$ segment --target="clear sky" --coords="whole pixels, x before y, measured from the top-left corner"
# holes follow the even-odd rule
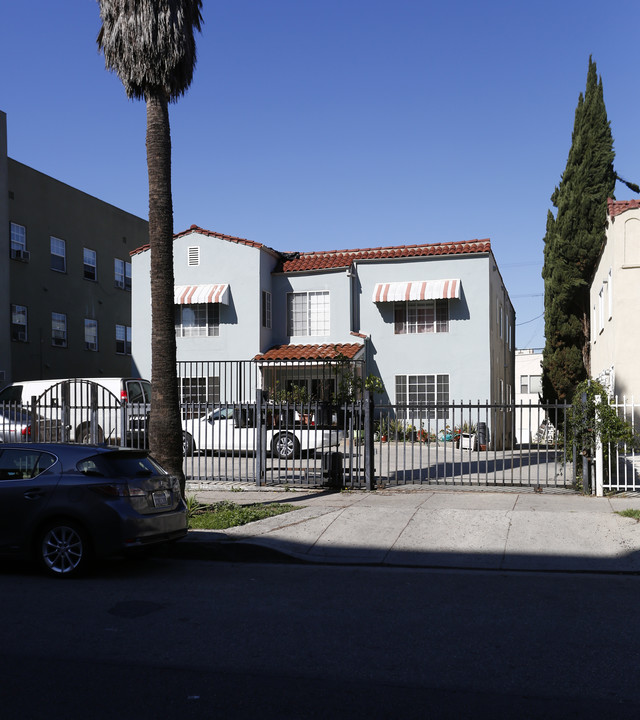
[[[528,2],[455,0],[204,0],[204,31],[197,37],[198,61],[191,89],[172,109],[174,229],[177,233],[195,224],[212,231],[247,238],[284,251],[369,247],[489,238],[516,312],[516,347],[543,346],[542,252],[549,199],[565,167],[578,97],[585,88],[589,54],[596,61],[615,144],[617,173],[640,183],[639,43],[640,7],[636,1],[550,0]],[[106,71],[95,41],[100,25],[97,1],[89,0],[24,0],[2,3],[0,30],[2,68],[0,109],[7,113],[10,157],[139,216],[148,216],[144,103],[128,100],[117,76]],[[617,200],[635,196],[622,185],[616,186]]]

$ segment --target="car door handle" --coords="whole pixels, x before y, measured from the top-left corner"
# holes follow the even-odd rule
[[[24,497],[27,499],[38,499],[44,496],[44,491],[40,488],[35,488],[24,493]]]

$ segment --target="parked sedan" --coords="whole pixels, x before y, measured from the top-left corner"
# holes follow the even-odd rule
[[[30,438],[30,414],[19,406],[5,404],[7,405],[0,405],[0,443],[21,442]]]
[[[198,451],[211,451],[223,453],[250,453],[256,451],[258,430],[255,420],[255,408],[250,405],[216,409],[202,417],[183,420],[184,453],[189,456]],[[298,456],[303,452],[319,450],[326,451],[342,442],[344,435],[342,431],[317,428],[303,423],[296,412],[286,419],[271,411],[267,414],[266,451],[283,459],[288,459]]]
[[[143,450],[132,450],[100,446],[38,443],[9,443],[0,445],[0,553],[7,555],[19,554],[36,558],[47,573],[57,577],[68,577],[81,573],[95,556],[106,556],[147,547],[181,538],[187,533],[187,512],[177,479],[169,475]]]

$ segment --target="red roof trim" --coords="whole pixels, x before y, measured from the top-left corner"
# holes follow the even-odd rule
[[[325,251],[301,253],[296,257],[283,260],[281,272],[293,272],[350,267],[354,261],[373,260],[385,260],[427,256],[469,254],[486,253],[491,251],[490,239],[457,242],[417,245]]]
[[[635,209],[640,209],[640,199],[636,199],[625,201],[617,201],[610,198],[607,200],[608,206],[608,215],[612,218],[628,210]]]
[[[338,355],[342,355],[349,359],[353,359],[365,346],[361,343],[344,343],[342,344],[304,345],[276,345],[264,353],[255,356],[253,360],[262,362],[269,361],[308,361],[331,360],[335,359]]]

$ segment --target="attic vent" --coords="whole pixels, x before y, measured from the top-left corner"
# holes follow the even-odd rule
[[[188,247],[188,266],[200,266],[200,247],[198,246]]]

